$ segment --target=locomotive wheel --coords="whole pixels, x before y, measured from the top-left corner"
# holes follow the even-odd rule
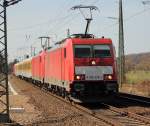
[[[64,88],[62,91],[62,96],[64,99],[67,95],[66,91],[65,90]]]

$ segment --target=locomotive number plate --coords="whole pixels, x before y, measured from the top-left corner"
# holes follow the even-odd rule
[[[88,80],[103,80],[103,76],[95,76],[89,75],[88,77],[87,75],[85,79]]]

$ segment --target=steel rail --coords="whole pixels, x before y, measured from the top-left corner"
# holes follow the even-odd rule
[[[150,98],[142,96],[135,95],[133,94],[123,93],[119,93],[115,96],[122,98],[134,101],[145,104],[150,105]]]
[[[105,116],[96,114],[95,112],[87,108],[73,102],[72,102],[65,98],[63,98],[59,96],[48,91],[42,90],[43,92],[52,96],[56,98],[69,105],[70,105],[75,108],[81,111],[82,112],[87,114],[95,118],[95,119],[99,119],[98,120],[103,122],[107,124],[107,125],[114,126],[123,126],[121,123],[117,122],[116,121],[106,117]],[[33,86],[35,87],[39,89],[37,86]]]
[[[124,124],[120,122],[110,118],[106,116],[101,114],[96,111],[89,109],[88,108],[75,103],[70,101],[66,98],[64,98],[53,93],[49,91],[45,88],[42,88],[34,84],[32,84],[34,88],[36,88],[46,94],[48,94],[65,103],[72,107],[73,107],[81,112],[93,117],[99,121],[105,123],[106,125],[115,126],[124,126]],[[103,103],[101,103],[109,109],[107,110],[113,111],[111,112],[119,113],[119,114],[130,118],[145,124],[147,125],[148,124],[149,126],[150,122],[150,119],[140,115],[130,112],[122,110],[120,110],[120,109],[110,105]],[[39,122],[37,121],[38,122],[34,122],[34,124]],[[31,124],[30,122],[29,126]]]
[[[135,113],[123,110],[120,110],[119,108],[103,103],[101,104],[105,106],[108,108],[110,108],[108,109],[114,112],[118,113],[126,117],[128,117],[136,120],[144,123],[147,125],[150,125],[150,118],[145,117]]]
[[[64,98],[53,93],[44,88],[42,88],[34,84],[31,84],[35,87],[33,88],[39,89],[44,93],[50,95],[63,102],[67,104],[72,107],[73,107],[83,113],[95,118],[97,120],[102,123],[102,122],[106,124],[106,125],[115,126],[123,126],[121,123],[117,122],[114,120],[106,117],[102,115],[99,115],[93,111],[89,109],[78,104],[76,104],[73,102],[72,102],[66,98]],[[35,122],[33,123],[36,124],[39,122],[39,121]],[[26,125],[31,125],[31,123],[30,123]],[[49,121],[48,119],[47,121]]]

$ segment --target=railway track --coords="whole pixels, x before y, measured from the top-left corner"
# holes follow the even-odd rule
[[[43,92],[48,94],[56,98],[69,105],[70,105],[75,108],[86,114],[88,114],[88,115],[93,117],[98,120],[100,121],[98,122],[102,122],[106,124],[104,125],[103,126],[107,125],[105,126],[122,126],[121,123],[119,123],[114,120],[108,118],[102,115],[100,115],[96,113],[95,112],[95,111],[89,109],[81,105],[77,104],[76,104],[73,102],[71,102],[67,99],[65,99],[59,96],[48,91],[44,89],[42,89]],[[35,86],[35,87],[39,89],[39,87]],[[49,122],[49,120],[45,120],[48,122]],[[35,124],[38,122],[34,123]]]
[[[103,105],[107,108],[108,108],[106,112],[102,111],[107,114],[104,115],[110,118],[114,119],[118,121],[125,126],[143,126],[147,125],[145,126],[150,126],[150,118],[145,117],[131,112],[123,110],[113,106],[103,103],[101,104]],[[98,111],[99,113],[99,110]]]
[[[124,93],[120,93],[116,96],[124,99],[126,99],[131,100],[137,102],[145,104],[150,106],[150,98],[149,98],[142,96],[135,95],[131,94]]]
[[[110,103],[100,103],[99,105],[100,106],[101,105],[103,106],[103,108],[104,109],[100,109],[102,107],[99,107],[97,105],[93,107],[93,106],[89,108],[92,109],[98,114],[102,114],[105,115],[105,116],[118,121],[119,122],[123,125],[126,126],[150,126],[150,116],[146,116],[150,114],[150,111],[149,111],[142,113],[134,113],[128,110],[125,110],[123,106],[130,105],[128,106],[133,105],[133,106],[137,104],[138,105],[145,105],[149,107],[150,107],[150,105],[149,98],[144,97],[140,96],[131,95],[131,94],[120,93],[114,98],[119,98],[123,100],[116,99],[118,105],[114,105],[112,104],[116,101],[115,100],[111,101],[111,105]],[[98,108],[99,109],[94,109],[94,108]],[[118,102],[119,100],[120,102],[120,103]],[[116,106],[118,107],[113,107]]]
[[[104,103],[100,103],[99,106],[101,106],[100,108],[96,109],[91,109],[96,113],[94,114],[101,115],[102,115],[110,119],[115,120],[118,122],[123,126],[150,126],[150,118],[144,116],[139,114],[124,110],[125,109],[115,107],[111,105]]]
[[[150,118],[149,118],[144,115],[130,112],[123,109],[124,108],[114,107],[115,106],[108,104],[110,103],[99,103],[104,107],[100,107],[97,109],[93,108],[95,109],[89,107],[82,104],[75,104],[74,102],[70,102],[70,101],[59,96],[53,93],[52,93],[46,89],[45,88],[41,88],[35,85],[34,86],[34,87],[46,94],[50,95],[58,99],[72,107],[80,111],[82,113],[80,113],[81,115],[85,114],[89,116],[90,117],[94,118],[98,121],[100,126],[150,126]],[[35,122],[30,123],[27,125],[40,125],[44,123],[49,123],[56,122],[57,120],[49,118],[45,118],[45,119]],[[130,98],[122,98],[120,95],[120,99],[125,99],[131,102],[131,101],[138,102],[140,101],[138,100],[135,101],[135,97],[133,101],[130,96]],[[143,103],[141,98],[140,100],[141,105],[142,104],[148,104],[148,98],[147,100],[143,100],[144,101]],[[63,117],[65,118],[60,118],[60,122],[62,120],[69,117]],[[80,115],[76,115],[74,116],[78,116]],[[73,116],[75,115],[70,115]],[[138,99],[137,97],[136,99]],[[146,101],[146,103],[144,102]]]
[[[108,109],[95,110],[91,109],[90,109],[81,104],[75,104],[74,102],[70,102],[70,101],[59,96],[50,92],[43,88],[42,87],[42,91],[45,93],[47,93],[52,96],[56,98],[77,109],[84,113],[89,115],[95,118],[101,122],[105,123],[106,125],[113,126],[150,126],[150,118],[148,118],[142,115],[126,111],[113,106],[105,103],[101,103],[101,105],[106,106],[104,107]],[[134,99],[127,97],[127,93],[126,96],[120,95],[120,99],[122,97],[131,101],[131,100],[145,104],[149,104],[148,99],[142,101],[142,98],[140,98],[140,101],[138,98]],[[39,87],[35,86],[36,88],[40,89]],[[50,120],[46,120],[47,122]]]
[[[124,99],[130,100],[141,103],[141,104],[148,105],[146,106],[150,107],[150,98],[145,97],[136,95],[123,93],[120,93],[116,96]],[[150,118],[150,109],[149,111],[143,112],[139,112],[136,114]]]

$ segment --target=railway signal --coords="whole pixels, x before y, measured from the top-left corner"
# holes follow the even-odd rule
[[[8,66],[7,43],[7,7],[18,3],[18,2],[22,0],[8,0],[10,1],[4,0],[0,0],[0,69],[1,67],[0,72],[0,123],[5,122],[10,122],[9,107],[9,95],[8,78]]]
[[[89,6],[77,5],[79,6],[75,6],[70,9],[74,10],[78,9],[81,13],[87,22],[86,28],[85,31],[85,37],[87,35],[89,30],[89,26],[92,20],[93,20],[92,11],[95,10],[99,10],[98,7],[94,6]],[[86,17],[84,13],[83,13],[81,9],[88,9],[90,13],[90,17]]]

